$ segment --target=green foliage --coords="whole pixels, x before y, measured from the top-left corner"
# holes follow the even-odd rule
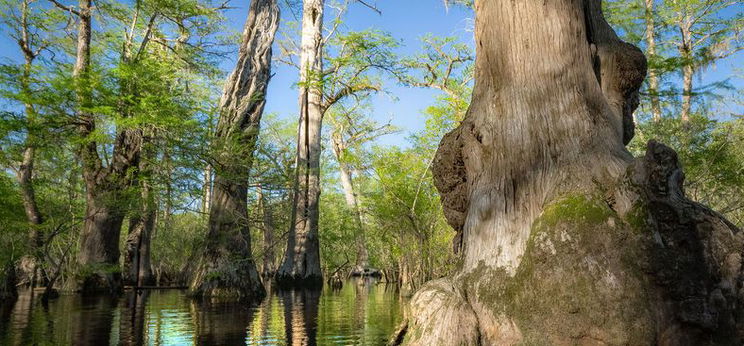
[[[744,118],[739,117],[726,121],[711,120],[704,116],[694,115],[687,124],[678,119],[665,118],[656,123],[652,121],[641,124],[634,139],[628,147],[635,156],[642,156],[645,152],[645,144],[652,139],[667,144],[676,150],[685,173],[685,189],[688,197],[707,205],[724,214],[727,218],[741,227],[744,223],[744,197],[741,193],[744,187]]]
[[[2,230],[2,235],[0,238],[0,268],[5,268],[9,263],[13,263],[25,253],[26,241],[26,220],[23,211],[23,207],[18,190],[11,177],[4,172],[0,172],[0,230]]]

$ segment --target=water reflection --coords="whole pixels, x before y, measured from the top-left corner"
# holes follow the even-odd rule
[[[63,296],[45,305],[29,292],[23,292],[13,306],[0,307],[0,345],[239,345],[377,345],[384,344],[402,318],[398,292],[392,287],[365,280],[346,282],[342,290],[285,290],[272,292],[258,305],[211,303],[191,300],[178,290],[129,291],[120,298]]]
[[[320,299],[321,291],[317,290],[287,290],[279,292],[284,308],[284,313],[286,340],[288,345],[297,346],[305,345],[312,346],[317,345],[317,328],[318,306]]]

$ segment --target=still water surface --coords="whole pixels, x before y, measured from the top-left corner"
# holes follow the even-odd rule
[[[327,287],[320,291],[297,290],[272,292],[259,305],[202,303],[188,299],[181,290],[147,290],[137,294],[129,290],[121,298],[62,296],[45,305],[28,293],[22,293],[13,307],[0,310],[0,345],[250,345],[384,345],[402,319],[402,301],[397,290],[393,287],[367,280],[347,281],[341,290],[333,290]]]

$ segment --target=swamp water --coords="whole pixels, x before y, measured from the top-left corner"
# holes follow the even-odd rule
[[[402,300],[397,289],[368,279],[354,279],[346,282],[341,290],[335,290],[325,287],[322,291],[300,290],[272,291],[259,305],[206,303],[189,299],[182,290],[145,290],[138,294],[130,290],[118,298],[63,295],[44,306],[37,297],[32,299],[30,293],[22,292],[14,305],[0,310],[0,345],[385,345],[403,317]]]

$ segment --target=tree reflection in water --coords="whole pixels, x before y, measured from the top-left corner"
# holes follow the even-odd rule
[[[285,330],[287,341],[287,345],[298,346],[313,346],[317,345],[318,306],[321,294],[321,290],[299,289],[294,290],[285,290],[278,293],[282,300],[284,308]]]
[[[0,305],[0,345],[262,345],[328,345],[335,344],[374,345],[384,344],[400,322],[402,317],[400,296],[396,288],[368,280],[347,281],[341,290],[291,290],[271,291],[263,301],[256,305],[240,303],[214,303],[190,300],[181,290],[145,290],[140,292],[128,291],[118,299],[102,296],[85,298],[75,295],[63,295],[45,305],[41,303],[39,293],[33,296],[28,292],[22,292],[18,299],[10,304]]]

